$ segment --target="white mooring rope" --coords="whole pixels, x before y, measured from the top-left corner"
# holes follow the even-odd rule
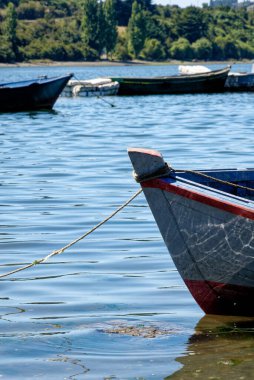
[[[61,254],[66,250],[75,244],[80,241],[93,232],[108,221],[119,212],[123,209],[137,197],[142,191],[142,189],[139,190],[139,191],[134,194],[131,198],[118,208],[110,215],[102,221],[87,232],[63,247],[57,250],[52,251],[52,252],[45,257],[41,259],[35,261],[31,263],[21,267],[14,270],[0,275],[0,279],[24,270],[36,265],[44,263],[53,256]]]

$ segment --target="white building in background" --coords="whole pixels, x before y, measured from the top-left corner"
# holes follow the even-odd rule
[[[226,6],[233,7],[245,7],[250,10],[252,9],[254,5],[254,1],[252,0],[210,0],[210,7]]]
[[[246,7],[248,11],[249,10],[253,10],[254,8],[254,1],[246,0],[242,0],[238,2],[238,7]]]
[[[210,0],[210,6],[213,7],[223,6],[236,7],[238,4],[238,0]]]

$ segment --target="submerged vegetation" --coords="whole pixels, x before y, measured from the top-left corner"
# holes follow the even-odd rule
[[[149,60],[201,60],[254,59],[254,11],[247,11],[244,7],[236,9],[226,7],[212,8],[206,6],[199,8],[191,6],[183,9],[177,6],[171,6],[153,5],[150,0],[44,0],[40,1],[30,0],[18,0],[12,1],[0,0],[0,62],[8,62],[50,59],[60,61],[97,60],[103,58],[122,60],[138,59]]]

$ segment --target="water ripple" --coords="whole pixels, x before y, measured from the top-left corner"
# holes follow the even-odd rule
[[[254,93],[227,94],[120,97],[109,98],[115,108],[96,98],[59,98],[53,112],[37,112],[0,115],[0,172],[0,202],[1,218],[0,243],[1,257],[0,274],[41,258],[78,237],[109,215],[139,189],[131,174],[132,169],[125,149],[131,145],[159,149],[174,168],[198,168],[253,167],[253,107]],[[175,269],[144,199],[141,194],[132,204],[101,228],[61,256],[53,258],[50,262],[1,280],[0,316],[1,342],[0,377],[11,379],[53,378],[104,380],[164,379],[182,366],[175,360],[187,352],[189,338],[203,314],[193,300]],[[177,66],[140,66],[118,67],[69,67],[80,79],[114,75],[164,75],[177,73]],[[166,326],[176,333],[158,336],[150,340],[145,337],[105,333],[105,326],[117,325],[140,326]],[[46,74],[57,75],[66,72],[66,67],[0,69],[3,76],[15,80]]]

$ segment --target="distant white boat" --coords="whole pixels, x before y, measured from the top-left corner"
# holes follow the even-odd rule
[[[105,96],[116,95],[119,87],[119,83],[111,80],[110,78],[97,78],[89,80],[79,80],[75,79],[69,81],[62,93],[63,96],[71,97],[74,96],[86,97],[91,96]]]

